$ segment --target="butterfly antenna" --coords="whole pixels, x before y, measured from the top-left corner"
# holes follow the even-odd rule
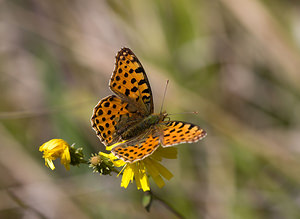
[[[163,97],[161,106],[160,113],[162,113],[163,107],[164,102],[167,89],[167,88],[169,81],[168,79],[166,82],[166,83]]]
[[[196,111],[192,111],[194,112],[183,112],[177,113],[167,114],[170,115],[183,114],[197,114],[200,112]]]

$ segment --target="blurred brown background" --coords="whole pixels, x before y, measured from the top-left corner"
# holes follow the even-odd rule
[[[300,142],[299,127],[300,112],[300,2],[295,0],[218,0],[206,1],[202,0],[146,1],[141,0],[40,1],[1,0],[0,5],[0,149],[0,218],[125,218],[176,218],[168,209],[155,201],[149,214],[141,206],[143,192],[137,191],[135,184],[126,189],[120,188],[120,178],[95,174],[86,166],[74,167],[68,172],[57,162],[55,172],[46,167],[38,149],[41,144],[52,138],[62,138],[83,148],[86,156],[104,149],[90,125],[93,108],[102,97],[112,94],[107,85],[114,66],[114,56],[123,45],[131,48],[139,58],[147,73],[153,90],[156,112],[159,111],[166,79],[171,80],[164,106],[168,113],[198,111],[199,115],[189,114],[172,115],[172,119],[188,121],[198,124],[208,132],[208,136],[198,144],[180,145],[178,160],[165,160],[164,165],[173,172],[174,177],[163,189],[159,189],[152,183],[153,191],[187,218],[300,218]]]

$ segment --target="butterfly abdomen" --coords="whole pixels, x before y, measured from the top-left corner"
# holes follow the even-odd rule
[[[121,136],[123,140],[128,140],[140,135],[141,134],[145,133],[145,131],[150,130],[148,129],[157,124],[161,121],[163,120],[163,116],[159,114],[154,114],[150,115],[140,122],[126,130]]]

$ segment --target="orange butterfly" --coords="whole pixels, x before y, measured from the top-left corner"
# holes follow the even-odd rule
[[[193,124],[179,121],[165,121],[167,113],[153,114],[154,109],[151,88],[145,71],[135,54],[128,48],[123,48],[117,53],[115,67],[109,85],[110,89],[116,94],[107,97],[101,100],[95,107],[91,120],[93,128],[103,144],[110,146],[116,144],[112,149],[112,153],[117,157],[127,162],[132,163],[141,160],[150,155],[160,146],[166,147],[182,143],[191,143],[196,142],[206,136],[206,132],[198,126]]]

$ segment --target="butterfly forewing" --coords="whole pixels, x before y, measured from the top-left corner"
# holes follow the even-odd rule
[[[165,127],[163,129],[163,139],[162,146],[165,147],[183,143],[191,143],[196,142],[200,140],[206,136],[206,132],[203,129],[196,125],[189,123],[178,121],[170,121],[165,123]]]
[[[127,102],[131,103],[136,106],[136,107],[142,115],[148,115],[153,113],[153,101],[151,88],[144,69],[138,59],[135,55],[130,49],[126,48],[122,48],[118,53],[116,57],[115,69],[111,78],[110,85],[111,90]]]

